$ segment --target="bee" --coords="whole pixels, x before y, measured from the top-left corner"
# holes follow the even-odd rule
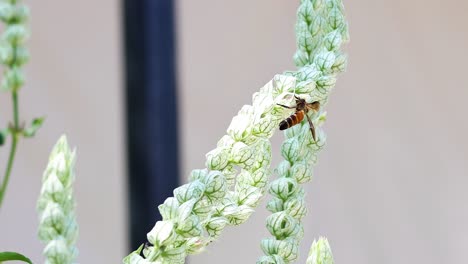
[[[316,138],[315,128],[312,121],[308,115],[308,112],[312,110],[316,112],[319,111],[320,105],[320,101],[315,101],[311,103],[307,103],[305,99],[300,98],[294,95],[294,97],[296,100],[296,106],[289,106],[278,104],[278,105],[288,109],[296,109],[295,113],[291,115],[287,118],[280,122],[279,127],[280,130],[284,130],[289,128],[301,122],[304,118],[305,115],[309,123],[311,133],[315,142]]]

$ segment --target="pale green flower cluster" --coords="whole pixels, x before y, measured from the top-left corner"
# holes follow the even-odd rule
[[[74,178],[75,151],[71,151],[65,136],[62,136],[55,145],[50,155],[49,162],[43,176],[41,193],[37,204],[40,222],[38,232],[39,239],[46,244],[43,254],[47,257],[45,263],[50,264],[66,264],[73,263],[77,254],[77,250],[75,244],[78,234],[78,228],[74,213],[75,205],[72,190],[72,185]]]
[[[261,257],[257,263],[289,263],[297,258],[300,241],[303,235],[302,219],[306,213],[304,197],[304,189],[299,185],[307,182],[311,179],[313,167],[317,159],[317,153],[325,143],[325,135],[320,127],[325,120],[325,112],[321,112],[311,116],[317,132],[317,142],[313,140],[309,129],[309,125],[305,117],[303,123],[285,131],[285,140],[281,149],[281,153],[284,159],[277,168],[277,172],[280,177],[271,183],[269,191],[273,198],[267,205],[267,209],[273,213],[267,220],[267,228],[273,237],[265,239],[260,243],[265,256]],[[336,81],[336,75],[345,69],[346,57],[339,49],[344,42],[348,40],[347,24],[343,12],[343,6],[340,0],[303,0],[298,10],[298,21],[296,26],[297,42],[298,49],[295,55],[295,63],[300,69],[296,72],[287,73],[297,78],[296,94],[310,102],[320,101],[322,109],[328,100],[329,93]]]
[[[175,189],[174,196],[168,199],[158,208],[164,220],[157,222],[147,236],[150,245],[145,245],[125,258],[123,263],[184,263],[185,257],[189,254],[200,252],[207,245],[218,237],[223,229],[228,225],[238,225],[246,221],[254,211],[265,191],[270,173],[271,148],[269,139],[277,128],[279,122],[289,114],[285,109],[277,104],[289,104],[296,85],[296,78],[292,76],[278,75],[253,95],[253,104],[244,106],[232,120],[226,135],[220,139],[215,149],[206,154],[206,169],[192,171],[190,182]]]
[[[29,54],[24,44],[29,34],[28,30],[25,24],[29,16],[29,11],[26,6],[17,4],[17,0],[4,0],[0,2],[0,19],[5,25],[5,29],[0,38],[0,63],[6,66],[3,75],[4,77],[0,86],[0,90],[7,91],[17,91],[24,83],[24,74],[21,68],[29,59]]]
[[[348,39],[347,26],[344,18],[341,0],[303,0],[298,11],[298,22],[296,28],[298,39],[298,50],[295,56],[295,62],[301,68],[295,72],[288,72],[284,75],[277,75],[254,95],[252,105],[245,105],[233,119],[224,137],[219,140],[217,147],[206,155],[206,169],[192,171],[190,182],[175,189],[174,196],[167,199],[159,208],[163,220],[156,223],[154,227],[147,235],[148,243],[142,246],[124,259],[124,263],[171,264],[184,263],[187,255],[201,251],[219,236],[224,228],[229,225],[238,225],[246,221],[253,212],[267,188],[274,197],[267,208],[274,213],[267,220],[267,228],[274,237],[263,241],[262,248],[266,256],[260,258],[259,263],[288,263],[297,258],[299,241],[303,232],[300,221],[306,212],[303,189],[299,185],[310,180],[317,153],[325,143],[325,136],[320,127],[325,119],[325,112],[311,114],[317,133],[317,142],[312,139],[308,123],[302,123],[285,131],[286,140],[282,146],[281,154],[286,159],[279,165],[277,172],[281,177],[267,186],[270,173],[271,147],[269,139],[278,128],[279,122],[295,111],[277,105],[294,105],[294,95],[307,100],[307,102],[320,101],[321,105],[325,105],[330,91],[336,81],[336,74],[344,70],[347,58],[339,51],[340,45]]]
[[[333,264],[334,262],[331,250],[327,239],[325,238],[321,238],[317,241],[314,240],[312,245],[310,249],[308,257],[306,261],[306,264]]]
[[[325,116],[321,115],[314,119],[315,123],[317,135],[317,141],[314,141],[311,135],[309,125],[307,122],[299,124],[285,131],[286,139],[283,144],[281,153],[284,159],[277,168],[276,172],[282,176],[271,183],[269,191],[274,198],[267,203],[267,209],[273,213],[267,219],[267,228],[273,237],[262,240],[261,247],[266,256],[261,257],[257,263],[288,263],[296,259],[298,255],[299,242],[303,235],[303,228],[301,220],[306,214],[306,210],[304,196],[304,189],[300,185],[310,181],[312,174],[312,167],[317,159],[318,152],[322,147],[325,141],[325,135],[320,127]]]

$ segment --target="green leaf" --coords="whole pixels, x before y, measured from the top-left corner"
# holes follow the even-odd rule
[[[42,125],[45,119],[44,117],[39,117],[41,118],[34,118],[31,124],[28,128],[24,129],[23,133],[24,137],[29,138],[34,136],[37,131]]]
[[[16,252],[0,252],[0,263],[3,261],[10,261],[15,260],[22,261],[27,263],[32,264],[32,261],[28,258],[21,254]]]

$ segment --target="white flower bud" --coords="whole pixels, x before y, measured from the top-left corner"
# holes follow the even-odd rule
[[[289,262],[293,261],[297,259],[298,253],[298,246],[293,243],[279,240],[271,239],[272,238],[268,239],[263,239],[261,243],[261,247],[263,252],[268,255],[272,255],[276,254],[280,256],[281,256],[281,258]]]
[[[184,237],[189,237],[200,236],[202,233],[202,228],[200,224],[200,220],[199,220],[198,216],[192,214],[182,220],[178,222],[177,231],[178,234]]]
[[[251,207],[256,207],[260,200],[263,194],[261,189],[256,187],[250,186],[246,185],[248,186],[242,186],[239,190],[235,190],[238,192],[238,204],[241,205],[247,205]]]
[[[212,200],[210,198],[206,197],[202,197],[195,205],[193,211],[195,214],[201,217],[205,217],[209,215],[213,210],[214,212],[213,204]]]
[[[179,224],[185,221],[191,216],[193,209],[194,206],[197,201],[197,199],[192,199],[188,201],[182,204],[181,204],[177,210],[177,223],[179,223]]]
[[[252,121],[251,116],[243,115],[238,115],[233,118],[229,127],[227,131],[228,135],[232,137],[233,139],[237,141],[241,141],[245,139],[249,136],[251,135],[251,123]]]
[[[179,203],[176,198],[172,197],[170,197],[166,199],[164,203],[158,206],[159,211],[164,221],[165,220],[171,220],[176,218],[178,213]]]
[[[211,151],[206,154],[206,165],[209,169],[214,170],[221,170],[225,168],[228,164],[229,158],[229,148],[223,147],[225,148],[217,148]]]
[[[239,225],[245,222],[250,216],[254,211],[250,206],[246,205],[241,205],[237,207],[236,208],[236,209],[228,213],[225,213],[224,216],[229,220],[230,224],[235,225]]]
[[[262,168],[255,170],[251,175],[252,184],[250,185],[260,188],[264,188],[267,184],[270,173],[266,168]]]
[[[250,147],[245,144],[241,142],[236,142],[233,147],[231,151],[231,161],[237,164],[238,164],[242,167],[248,167],[252,165],[254,161],[251,159],[253,155],[253,151]]]
[[[190,179],[192,180],[196,180],[201,178],[208,174],[208,170],[206,169],[195,169],[194,171],[193,169],[190,175]]]
[[[183,203],[190,200],[191,199],[196,199],[196,200],[200,199],[203,194],[205,190],[205,185],[198,180],[196,180],[190,183],[186,184],[185,184],[177,188],[173,191],[174,195],[180,203]]]
[[[158,221],[150,232],[147,234],[147,238],[150,243],[158,247],[172,243],[175,238],[174,226],[172,221]]]
[[[212,217],[206,224],[206,229],[208,233],[211,237],[216,238],[220,235],[221,232],[229,222],[225,217]]]

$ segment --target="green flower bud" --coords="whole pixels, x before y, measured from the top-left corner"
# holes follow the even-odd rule
[[[325,238],[321,238],[317,241],[314,240],[310,250],[309,253],[308,257],[306,261],[306,264],[333,264],[334,262],[330,246],[327,239]]]
[[[297,182],[293,179],[291,178],[287,178],[281,177],[283,178],[279,178],[272,182],[269,190],[271,194],[283,200],[287,199],[296,193]]]
[[[309,56],[308,52],[305,51],[301,49],[299,49],[295,52],[294,57],[294,61],[296,66],[298,67],[302,67],[308,64],[310,59]]]
[[[287,160],[292,163],[296,161],[299,156],[300,152],[300,150],[299,146],[300,146],[299,142],[297,138],[293,137],[286,140],[284,142],[281,147],[281,153],[283,157]]]
[[[62,136],[52,150],[47,167],[42,180],[43,183],[37,205],[40,222],[38,232],[39,239],[43,241],[46,245],[44,252],[46,258],[46,263],[72,263],[78,253],[74,245],[78,235],[78,227],[76,223],[74,211],[75,206],[72,191],[72,183],[74,179],[74,168],[75,152],[70,150],[65,136]]]
[[[322,52],[320,53],[315,56],[314,61],[321,71],[328,71],[332,66],[335,61],[336,58],[334,52]],[[318,84],[316,84],[319,86],[322,86]]]
[[[2,36],[2,39],[14,45],[19,45],[23,44],[28,37],[28,32],[24,25],[18,24],[10,24],[5,30]]]
[[[284,210],[284,201],[281,199],[274,197],[267,203],[267,210],[268,210],[273,213],[279,212]]]
[[[5,65],[9,65],[13,63],[14,55],[14,50],[10,43],[2,43],[0,46],[0,62]]]
[[[294,179],[300,184],[306,183],[307,182],[311,180],[312,176],[312,171],[309,167],[309,165],[305,162],[297,162],[299,163],[295,163],[291,169],[291,174]]]
[[[284,177],[290,176],[289,175],[289,171],[291,167],[291,163],[289,161],[285,160],[283,160],[278,166],[276,170],[275,170],[278,175]]]
[[[280,256],[276,255],[271,255],[267,256],[262,256],[257,262],[257,264],[286,264],[286,263]]]
[[[9,3],[5,2],[0,2],[0,21],[1,19],[4,23],[8,23],[14,15],[15,11],[15,10],[14,6]]]
[[[272,235],[276,237],[276,239],[280,240],[284,239],[288,237],[293,237],[297,235],[301,232],[301,228],[297,220],[291,216],[284,212],[279,212],[271,215],[267,218],[267,222],[266,226],[269,231]]]
[[[24,75],[21,69],[16,67],[5,71],[3,80],[2,81],[1,86],[2,90],[7,91],[11,91],[19,89],[24,83],[25,79],[24,80]]]
[[[307,212],[307,208],[306,208],[304,199],[296,198],[298,199],[291,199],[285,202],[284,204],[284,208],[286,212],[287,212],[293,217],[298,220],[300,220],[305,216]]]
[[[328,51],[335,51],[339,49],[341,45],[342,41],[341,31],[336,30],[327,34],[324,40],[324,45]]]

